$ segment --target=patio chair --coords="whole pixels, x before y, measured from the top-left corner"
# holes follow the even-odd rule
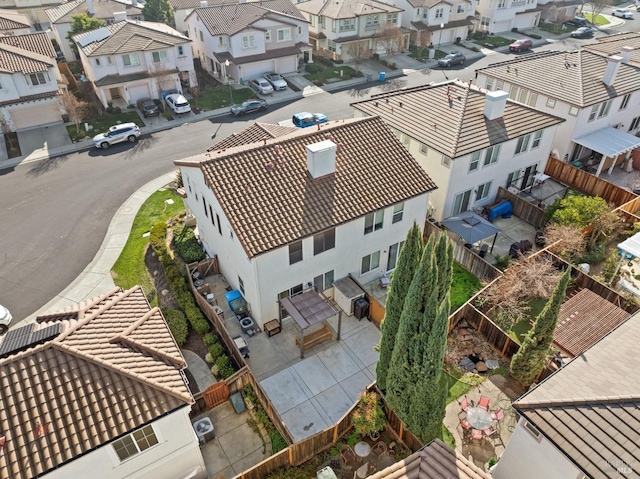
[[[497,430],[492,428],[487,428],[482,431],[485,437],[490,437],[497,433]]]
[[[346,467],[349,463],[352,463],[356,461],[356,457],[355,453],[351,447],[346,444],[340,447],[340,455]]]
[[[494,411],[491,412],[491,416],[494,421],[501,421],[504,417],[504,412],[500,407],[498,410]]]
[[[465,431],[468,431],[473,428],[467,419],[464,419],[460,421],[460,424]]]
[[[378,441],[372,448],[372,453],[378,458],[379,458],[386,452],[388,448],[387,444],[383,441]]]
[[[490,400],[489,398],[482,396],[481,396],[479,401],[478,403],[478,407],[488,410],[489,410]]]
[[[465,395],[463,400],[459,403],[462,411],[466,412],[469,407],[469,402]]]
[[[473,429],[471,434],[471,438],[475,440],[482,440],[485,436],[483,430]]]

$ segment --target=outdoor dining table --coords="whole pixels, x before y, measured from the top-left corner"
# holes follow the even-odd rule
[[[354,453],[361,458],[365,458],[369,456],[371,452],[371,447],[367,442],[363,441],[356,443],[354,447]]]
[[[493,420],[489,411],[483,408],[477,407],[469,407],[466,412],[466,417],[468,422],[474,429],[483,430],[491,427]]]

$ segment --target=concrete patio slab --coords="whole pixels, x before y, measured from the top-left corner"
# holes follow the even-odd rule
[[[329,418],[331,423],[335,423],[344,416],[345,412],[354,405],[354,400],[345,392],[341,385],[335,383],[335,385],[318,394],[314,399],[318,401],[322,408]]]
[[[311,401],[309,399],[281,415],[282,419],[295,442],[300,441],[305,438],[313,435],[325,429],[331,425],[324,420]]]
[[[281,414],[294,408],[309,399],[295,379],[290,369],[286,369],[264,380],[260,383],[276,410]]]
[[[263,452],[263,444],[261,438],[255,432],[247,433],[245,427],[239,426],[218,437],[219,444],[232,465],[244,458],[253,455],[257,450],[263,457],[257,461],[250,463],[255,464],[267,457]]]
[[[357,370],[357,364],[351,357],[340,342],[330,348],[319,352],[317,356],[336,381],[340,382],[353,374],[353,372]]]
[[[316,395],[337,384],[336,379],[335,379],[319,357],[315,355],[293,366],[294,370],[298,373],[309,389],[312,395]],[[332,351],[337,349],[333,347],[329,349]]]

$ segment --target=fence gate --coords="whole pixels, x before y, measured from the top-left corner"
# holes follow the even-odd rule
[[[225,382],[219,382],[212,385],[204,391],[203,396],[205,400],[208,409],[212,409],[228,400],[230,395],[228,387]]]

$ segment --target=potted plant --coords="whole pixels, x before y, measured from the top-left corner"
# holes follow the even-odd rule
[[[379,432],[386,426],[386,418],[383,410],[379,402],[377,394],[373,392],[361,393],[358,404],[351,416],[351,421],[354,428],[362,437],[368,435],[375,440],[379,437]]]

